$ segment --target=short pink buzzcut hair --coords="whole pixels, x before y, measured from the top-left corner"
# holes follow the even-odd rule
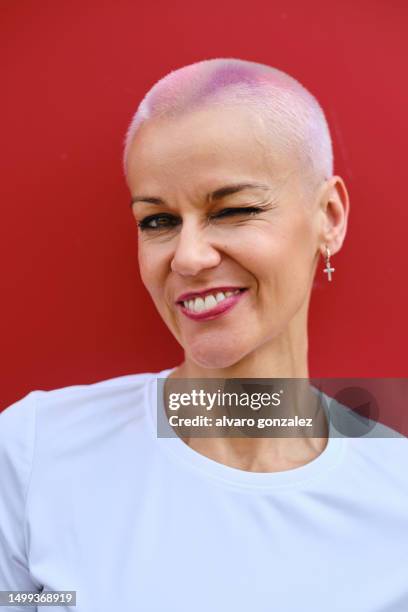
[[[155,83],[141,101],[125,135],[123,163],[125,176],[127,172],[127,158],[130,146],[139,126],[143,123],[157,117],[166,117],[173,118],[203,107],[216,106],[226,107],[241,105],[261,118],[266,129],[272,138],[271,143],[295,154],[314,174],[317,179],[329,178],[333,172],[333,156],[330,132],[323,110],[314,96],[294,78],[282,71],[264,64],[232,58],[215,58],[194,63],[172,71]]]

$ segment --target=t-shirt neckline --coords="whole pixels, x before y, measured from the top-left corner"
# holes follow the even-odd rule
[[[185,468],[192,469],[204,476],[227,486],[234,486],[248,491],[283,490],[305,485],[310,481],[326,476],[341,463],[346,452],[347,438],[336,436],[330,418],[328,419],[329,427],[328,442],[321,454],[311,461],[302,466],[288,470],[276,472],[255,472],[243,470],[226,465],[209,458],[188,446],[183,440],[176,436],[166,438],[157,436],[157,418],[159,409],[165,416],[164,397],[157,397],[157,379],[166,377],[177,368],[173,367],[153,374],[146,384],[146,405],[148,409],[148,415],[149,427],[160,449],[169,456],[183,464]]]

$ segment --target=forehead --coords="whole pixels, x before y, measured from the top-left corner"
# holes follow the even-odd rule
[[[277,178],[291,170],[292,161],[273,140],[260,117],[242,108],[209,108],[194,111],[176,118],[156,118],[148,121],[140,126],[129,149],[127,164],[129,188],[155,188],[163,183],[176,180],[203,186],[230,178],[245,180],[249,179],[266,180],[271,177]]]

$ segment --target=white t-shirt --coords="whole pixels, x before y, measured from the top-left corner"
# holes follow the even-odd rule
[[[316,459],[299,468],[275,473],[253,473],[226,466],[195,452],[179,438],[158,438],[156,431],[156,377],[167,377],[171,370],[123,376],[88,385],[78,385],[47,391],[32,391],[0,414],[0,590],[76,590],[76,607],[49,607],[45,609],[89,612],[408,612],[408,438],[351,438],[330,436],[326,448]]]

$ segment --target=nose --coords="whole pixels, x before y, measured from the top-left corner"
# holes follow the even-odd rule
[[[184,224],[178,235],[174,254],[171,263],[171,270],[183,276],[194,276],[198,274],[202,271],[217,266],[221,258],[220,254],[205,235],[205,228],[201,228],[196,224]]]

